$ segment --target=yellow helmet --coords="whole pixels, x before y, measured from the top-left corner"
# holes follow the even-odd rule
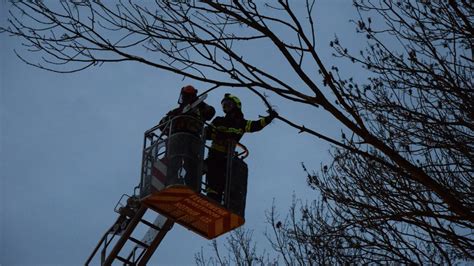
[[[231,93],[226,93],[224,96],[224,97],[221,102],[222,103],[226,100],[230,100],[234,102],[238,109],[241,110],[241,106],[242,106],[241,102],[239,98],[235,96],[230,94]]]

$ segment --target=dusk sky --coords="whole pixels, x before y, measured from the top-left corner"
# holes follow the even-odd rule
[[[26,55],[26,50],[21,47],[21,40],[0,34],[1,63],[0,90],[0,189],[0,265],[83,265],[102,235],[112,224],[118,215],[112,210],[123,193],[131,194],[140,179],[141,153],[144,131],[154,126],[168,110],[176,107],[180,88],[191,83],[201,92],[212,86],[136,63],[112,63],[71,74],[60,74],[44,71],[25,64],[16,57],[13,50]],[[303,161],[309,169],[319,169],[320,165],[329,162],[329,145],[321,140],[302,134],[280,121],[276,120],[261,132],[245,135],[241,142],[249,148],[251,154],[246,160],[249,167],[249,177],[245,228],[252,230],[260,250],[272,251],[263,233],[270,226],[265,223],[265,212],[269,210],[274,202],[283,219],[294,197],[310,200],[315,198],[315,192],[307,187],[305,174],[301,166]],[[323,0],[316,3],[314,18],[317,26],[318,50],[328,66],[337,63],[331,56],[329,43],[337,33],[342,42],[360,42],[349,20],[357,16],[349,0]],[[206,254],[211,254],[209,246],[211,242],[176,224],[158,248],[149,265],[194,265],[194,254],[203,248]],[[275,95],[270,95],[269,100],[281,115],[328,135],[338,137],[341,133],[339,126],[323,110],[290,105]],[[219,100],[228,92],[237,95],[242,101],[245,118],[256,120],[267,112],[263,102],[248,91],[225,88],[221,88],[209,95],[206,102],[215,107],[218,115],[223,115]],[[249,46],[249,53],[280,75],[285,76],[290,70],[276,63],[276,55],[269,55],[266,46]],[[9,5],[1,0],[1,24],[5,26]],[[219,243],[225,243],[225,235],[218,239]],[[57,1],[45,1],[51,5]]]

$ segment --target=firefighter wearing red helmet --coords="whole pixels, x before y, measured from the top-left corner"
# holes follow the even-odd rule
[[[180,94],[178,102],[179,106],[167,113],[165,117],[161,119],[159,128],[168,138],[167,144],[168,148],[179,153],[168,157],[167,154],[167,184],[175,184],[183,181],[188,186],[197,190],[201,183],[198,161],[195,159],[199,156],[198,151],[192,144],[195,143],[195,138],[202,138],[203,128],[203,122],[212,119],[215,113],[215,109],[197,97],[197,91],[193,86],[189,85],[182,88]],[[188,156],[179,155],[182,151]]]
[[[206,177],[208,185],[208,196],[220,203],[222,200],[222,195],[226,185],[225,175],[226,175],[228,149],[233,149],[245,133],[260,131],[274,119],[278,114],[273,110],[268,111],[269,115],[256,121],[246,120],[242,112],[242,105],[240,99],[233,95],[226,93],[221,102],[225,116],[215,117],[207,131],[207,138],[212,140],[207,160],[207,172]]]
[[[178,115],[182,115],[185,107],[193,104],[198,99],[197,95],[198,91],[191,84],[186,86],[182,87],[178,101],[179,106],[172,110],[167,113],[164,118],[162,118],[160,122],[161,126],[160,128],[162,131],[166,130],[165,127],[168,125],[165,123],[169,121],[173,118]],[[206,102],[202,102],[187,112],[185,114],[194,117],[201,121],[207,121],[211,119],[215,114],[215,109],[211,106],[205,103]],[[174,120],[172,131],[175,132],[183,132],[197,133],[201,125],[197,125],[196,120],[183,118]],[[165,131],[165,135],[167,132]]]

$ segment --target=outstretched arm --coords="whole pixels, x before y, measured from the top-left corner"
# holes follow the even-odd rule
[[[274,118],[278,116],[278,114],[277,112],[273,110],[269,110],[269,115],[260,119],[255,121],[251,120],[247,120],[246,123],[245,128],[245,132],[254,132],[259,131],[269,124]]]

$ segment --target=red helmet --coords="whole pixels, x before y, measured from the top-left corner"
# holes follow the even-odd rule
[[[197,95],[197,91],[198,92],[192,85],[188,85],[183,87],[182,86],[181,93],[182,94],[188,94]]]
[[[197,97],[197,95],[198,91],[192,86],[190,85],[188,85],[181,88],[181,90],[180,97],[178,101],[179,104],[189,104],[193,102]]]

